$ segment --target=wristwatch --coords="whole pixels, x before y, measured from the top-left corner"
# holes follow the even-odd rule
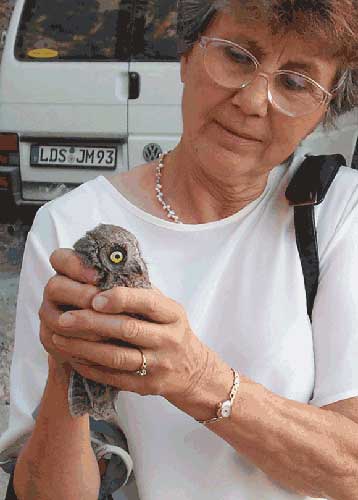
[[[205,425],[214,422],[223,418],[229,418],[232,412],[233,403],[238,390],[239,389],[240,381],[239,373],[233,369],[231,369],[234,376],[234,380],[233,385],[230,392],[229,399],[218,403],[216,409],[217,407],[216,415],[218,416],[208,420],[196,420],[198,422]]]

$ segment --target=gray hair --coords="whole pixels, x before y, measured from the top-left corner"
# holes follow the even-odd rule
[[[214,18],[216,13],[225,11],[230,12],[232,0],[177,0],[177,45],[179,57],[190,50]],[[335,128],[336,119],[341,115],[351,110],[358,105],[358,70],[355,64],[355,67],[346,67],[340,70],[336,80],[339,82],[339,88],[335,96],[330,103],[328,110],[323,121],[323,125],[326,129]]]

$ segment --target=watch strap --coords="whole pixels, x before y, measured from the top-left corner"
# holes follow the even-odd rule
[[[234,380],[229,395],[229,399],[218,403],[217,407],[217,416],[213,418],[206,420],[197,420],[197,422],[206,425],[224,418],[228,418],[231,414],[233,404],[234,400],[239,388],[240,382],[240,377],[238,372],[231,368],[233,374]],[[226,414],[223,411],[224,405],[230,407],[230,412]]]

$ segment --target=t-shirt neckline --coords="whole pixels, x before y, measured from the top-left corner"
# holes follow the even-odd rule
[[[270,171],[265,189],[258,198],[254,200],[237,212],[225,218],[219,220],[201,224],[180,224],[164,220],[145,211],[132,203],[118,190],[114,186],[107,178],[101,175],[96,178],[98,179],[117,202],[119,201],[130,211],[138,217],[157,226],[159,226],[177,231],[200,231],[213,229],[217,229],[236,222],[245,216],[249,212],[253,210],[259,203],[263,201],[276,184],[274,180],[278,177],[279,173],[284,171],[287,167],[283,164],[282,164],[275,167]]]

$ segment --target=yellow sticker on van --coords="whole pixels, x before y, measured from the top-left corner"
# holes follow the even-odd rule
[[[56,50],[46,48],[43,48],[39,49],[33,49],[29,51],[28,51],[27,55],[30,57],[37,58],[53,58],[58,56],[58,51]]]

